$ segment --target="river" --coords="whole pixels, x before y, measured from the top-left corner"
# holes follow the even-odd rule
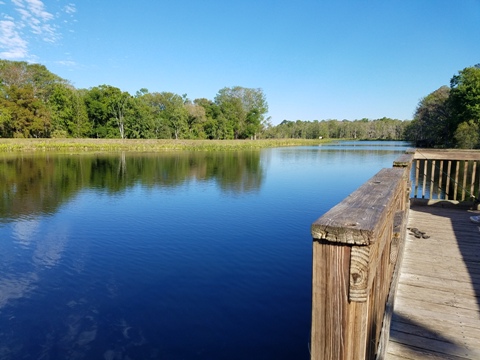
[[[260,151],[224,152],[174,152],[151,154],[120,153],[116,154],[0,154],[0,242],[0,359],[276,359],[309,359],[311,303],[311,223],[384,167],[388,167],[409,145],[401,142],[341,142],[321,146],[266,149]]]

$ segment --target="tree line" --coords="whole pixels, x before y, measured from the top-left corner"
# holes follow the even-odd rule
[[[358,120],[338,120],[334,119],[324,120],[304,121],[300,120],[294,121],[285,120],[278,125],[266,129],[264,135],[267,138],[287,138],[310,139],[326,138],[337,139],[385,140],[404,140],[404,133],[409,121],[405,121],[383,117],[385,118],[370,120],[365,118]]]
[[[480,64],[470,67],[464,68],[450,79],[450,86],[443,86],[429,94],[420,100],[414,114],[414,119],[406,129],[406,138],[417,142],[417,146],[447,148],[480,148]]]
[[[268,106],[265,94],[261,89],[237,86],[221,88],[213,100],[202,98],[191,100],[185,94],[181,95],[170,92],[150,92],[146,89],[140,89],[134,95],[110,85],[101,85],[86,89],[76,89],[66,80],[52,73],[43,65],[16,61],[0,60],[0,138],[94,138],[149,139],[220,139],[293,138],[308,139],[329,138],[404,140],[405,130],[409,122],[387,118],[373,120],[363,119],[351,121],[346,120],[284,121],[274,127],[267,116]]]
[[[220,89],[213,101],[205,98],[190,100],[186,94],[180,95],[170,92],[150,92],[146,89],[140,89],[134,96],[111,85],[102,85],[87,89],[76,89],[66,80],[52,73],[44,65],[4,60],[0,60],[0,137],[9,138],[89,137],[94,138],[138,138],[213,139],[236,139],[255,138],[261,131],[266,121],[265,116],[268,111],[266,97],[262,90],[237,86]]]

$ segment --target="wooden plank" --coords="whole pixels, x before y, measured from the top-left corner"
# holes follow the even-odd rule
[[[451,161],[448,161],[447,170],[446,190],[446,194],[445,199],[449,199],[450,190],[449,190],[451,175]]]
[[[399,343],[395,341],[391,341],[389,345],[387,360],[402,360],[406,359],[411,360],[420,360],[418,359],[427,360],[464,360],[467,358],[463,357],[456,356],[449,354],[444,354],[433,351],[427,351],[421,347],[407,346],[405,344]]]
[[[455,177],[454,188],[453,200],[457,200],[458,187],[459,183],[459,178],[460,162],[458,161],[456,161]]]
[[[386,303],[381,335],[376,356],[376,360],[384,360],[387,352],[390,335],[390,329],[395,303],[395,299],[398,287],[398,283],[400,278],[400,273],[404,252],[405,240],[405,236],[407,224],[408,208],[405,213],[402,211],[397,212],[395,215],[393,227],[393,237],[397,240],[395,249],[391,249],[390,260],[395,266],[392,277],[391,286]],[[394,243],[392,239],[392,246]],[[394,254],[392,257],[392,250]]]
[[[433,149],[417,149],[414,156],[414,159],[443,160],[480,160],[480,150],[469,150]]]
[[[311,229],[312,235],[314,239],[321,239],[337,243],[353,244],[358,245],[369,245],[374,242],[377,238],[391,205],[393,200],[393,196],[398,190],[403,180],[404,168],[389,168],[380,170],[377,174],[342,201],[313,223]]]
[[[475,180],[477,168],[477,161],[473,161],[472,170],[472,172],[470,184],[470,196],[477,197],[474,191]]]
[[[420,160],[416,160],[415,163],[415,185],[414,198],[418,198],[419,177],[420,167]]]
[[[458,294],[456,290],[450,291],[441,290],[429,288],[425,288],[413,285],[400,284],[402,285],[397,288],[397,296],[403,298],[407,301],[410,299],[426,302],[430,302],[434,304],[442,305],[471,310],[478,312],[478,298],[475,296],[466,296],[462,294]]]
[[[480,359],[480,352],[476,349],[469,348],[460,344],[444,341],[440,341],[432,339],[428,339],[422,336],[418,336],[407,333],[392,331],[391,336],[395,342],[405,344],[410,348],[421,349],[437,356],[444,356],[439,358],[451,359],[453,357],[476,360]],[[423,359],[423,357],[417,357],[414,359]]]
[[[440,160],[439,171],[439,180],[437,192],[437,198],[440,199],[442,198],[441,189],[442,191],[443,174],[444,176],[443,167],[444,161],[442,160]]]
[[[429,196],[432,200],[434,197],[434,193],[435,175],[435,170],[436,162],[437,161],[433,160],[431,166],[430,183],[430,196]]]
[[[367,336],[366,315],[367,303],[348,302],[349,274],[349,269],[351,246],[342,244],[338,245],[320,241],[315,241],[313,245],[312,307],[311,356],[311,360],[336,359],[364,359],[366,345],[365,340]]]
[[[423,175],[422,182],[423,180],[422,193],[422,198],[425,198],[426,196],[426,190],[427,178],[428,166],[428,162],[427,160],[423,160]]]
[[[477,295],[470,282],[461,282],[456,279],[442,279],[434,276],[430,276],[422,274],[412,274],[406,272],[402,270],[402,285],[407,285],[418,286],[428,290],[431,289],[435,289],[441,291],[448,291],[455,287],[456,294],[462,295],[468,297],[476,297]]]
[[[393,165],[395,167],[409,167],[411,164],[414,157],[414,154],[412,153],[406,153],[401,155],[394,160]]]
[[[390,339],[386,359],[475,359],[480,359],[480,264],[479,227],[469,221],[470,212],[448,208],[426,207],[412,207],[409,218],[409,227],[416,227],[432,235],[430,239],[417,239],[411,233],[406,236],[405,251],[392,320]]]
[[[428,339],[432,339],[440,341],[448,341],[469,346],[475,348],[478,343],[478,339],[480,339],[480,329],[465,326],[458,331],[451,331],[452,329],[451,325],[438,318],[434,319],[428,319],[428,322],[424,321],[425,319],[414,318],[413,321],[409,321],[397,316],[395,316],[391,329],[397,331],[423,337]],[[448,339],[444,336],[448,336]]]

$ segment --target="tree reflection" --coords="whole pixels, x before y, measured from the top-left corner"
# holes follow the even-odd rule
[[[214,182],[222,192],[242,193],[255,191],[260,188],[263,178],[263,170],[261,164],[259,151],[240,151],[238,152],[183,152],[148,154],[123,153],[117,154],[96,154],[66,155],[62,154],[4,155],[0,160],[0,189],[2,196],[0,203],[0,222],[22,217],[53,213],[56,209],[83,189],[92,189],[113,194],[121,193],[138,184],[149,188],[162,187],[175,188],[191,181]]]

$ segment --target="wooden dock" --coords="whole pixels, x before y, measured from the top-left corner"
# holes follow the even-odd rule
[[[480,151],[449,149],[409,149],[395,160],[392,168],[383,169],[342,201],[320,217],[311,226],[313,244],[311,360],[335,360],[480,359],[480,226],[470,221],[470,216],[480,213]]]
[[[425,232],[429,239],[417,238],[411,231],[407,232],[404,255],[401,266],[400,277],[395,300],[394,312],[391,325],[390,338],[385,358],[389,360],[412,359],[480,359],[480,226],[471,222],[469,217],[476,213],[463,209],[446,208],[435,206],[412,206],[407,226]]]

